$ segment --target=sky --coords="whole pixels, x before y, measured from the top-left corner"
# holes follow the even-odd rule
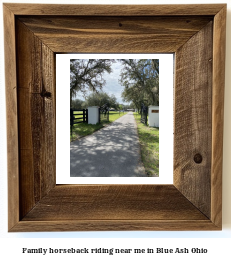
[[[130,103],[128,103],[123,101],[121,97],[122,92],[124,88],[124,87],[120,85],[118,81],[120,78],[120,73],[122,68],[122,64],[120,62],[116,61],[115,63],[112,63],[112,71],[110,74],[106,73],[104,73],[104,76],[103,76],[106,81],[106,83],[104,87],[103,85],[102,91],[103,91],[110,95],[114,94],[119,104],[123,104],[125,105]],[[79,91],[76,97],[77,98],[83,100],[84,100],[84,98]],[[91,93],[90,91],[89,94]]]

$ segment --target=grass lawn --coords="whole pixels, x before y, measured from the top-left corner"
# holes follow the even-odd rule
[[[98,130],[106,126],[114,121],[119,118],[126,114],[126,113],[119,112],[115,111],[110,111],[109,114],[109,121],[103,121],[94,125],[92,124],[82,123],[74,124],[72,132],[73,132],[71,137],[71,131],[70,134],[70,141],[73,141],[81,137],[83,137],[89,135]]]
[[[144,167],[147,175],[151,177],[158,177],[159,175],[159,128],[156,128],[147,126],[140,122],[141,115],[136,112],[134,115],[137,125],[138,134],[141,148],[141,156]]]

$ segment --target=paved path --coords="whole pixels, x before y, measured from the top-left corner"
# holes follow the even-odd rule
[[[129,113],[116,120],[110,125],[96,132],[91,135],[71,143],[70,148],[70,176],[73,177],[146,177],[143,165],[141,162],[140,154],[140,150],[135,120],[132,112]]]

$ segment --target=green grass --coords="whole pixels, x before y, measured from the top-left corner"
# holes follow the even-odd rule
[[[141,148],[141,157],[147,176],[154,177],[158,177],[159,175],[159,128],[156,128],[147,126],[140,122],[141,115],[136,112],[134,115],[137,125],[138,134]]]
[[[111,123],[115,121],[117,119],[121,117],[127,113],[128,112],[120,112],[120,113],[116,111],[110,111],[109,114],[109,123]]]
[[[110,112],[109,113],[109,121],[103,121],[94,125],[92,124],[82,123],[74,124],[71,137],[71,129],[70,132],[70,141],[73,141],[82,137],[89,135],[102,128],[106,126],[114,121],[119,118],[126,114],[121,112],[112,111]]]

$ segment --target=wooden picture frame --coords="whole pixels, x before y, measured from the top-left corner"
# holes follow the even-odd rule
[[[190,5],[74,5],[28,4],[14,4],[4,3],[5,74],[7,111],[8,183],[9,192],[8,199],[8,228],[10,232],[35,231],[145,230],[222,230],[222,159],[225,52],[226,4]],[[174,165],[174,185],[56,185],[55,178],[56,155],[55,142],[55,53],[175,53]]]

